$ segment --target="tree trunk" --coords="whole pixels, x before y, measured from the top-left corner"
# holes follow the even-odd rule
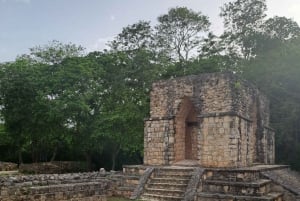
[[[87,170],[90,171],[92,170],[92,163],[91,154],[89,152],[85,152],[86,163],[87,165]]]
[[[22,164],[23,164],[23,160],[21,147],[20,149],[19,147],[18,156],[19,165]]]
[[[120,150],[120,147],[118,146],[115,151],[112,152],[112,165],[111,169],[114,170],[115,170],[116,166],[116,160]]]
[[[57,153],[57,151],[58,149],[56,145],[53,151],[52,156],[50,160],[50,162],[53,162],[55,160]]]

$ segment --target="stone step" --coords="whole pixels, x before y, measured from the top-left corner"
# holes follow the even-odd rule
[[[136,175],[140,176],[143,175],[144,172],[147,168],[147,166],[139,165],[123,165],[123,174],[126,175]]]
[[[151,182],[147,184],[146,183],[146,187],[151,188],[156,187],[162,189],[178,190],[185,190],[187,188],[187,184],[181,184],[175,183],[177,184],[165,183],[159,183]]]
[[[194,168],[182,168],[184,167],[176,168],[172,168],[168,167],[170,168],[160,168],[155,170],[153,174],[154,175],[169,175],[173,177],[174,176],[191,176],[191,175],[194,170]]]
[[[260,179],[260,175],[259,171],[255,171],[235,170],[207,170],[204,175],[204,179],[215,180],[231,181],[246,182],[258,180]]]
[[[189,179],[183,179],[167,178],[151,178],[149,182],[150,184],[150,182],[153,183],[162,183],[177,184],[185,184],[187,185],[189,181]]]
[[[156,177],[161,178],[176,179],[190,179],[191,177],[190,173],[189,175],[184,175],[168,174],[154,174],[150,176],[152,177],[150,178],[158,178]]]
[[[131,197],[133,191],[135,190],[135,186],[121,186],[123,187],[118,187],[117,190],[115,190],[113,194],[117,196],[121,196],[126,198],[130,198],[130,195]]]
[[[188,184],[194,172],[195,168],[191,168],[179,167],[172,166],[170,167],[158,168],[154,170],[154,171],[148,180],[145,186],[144,191],[141,197],[144,200],[182,200],[186,190]]]
[[[144,192],[147,194],[153,194],[158,195],[171,196],[180,197],[184,195],[185,191],[186,190],[179,190],[165,189],[161,189],[154,187],[156,188],[145,188]]]
[[[251,182],[232,182],[228,181],[210,180],[204,180],[203,191],[206,192],[221,193],[226,194],[245,195],[249,195],[258,196],[265,195],[270,192],[270,188],[271,180],[262,179],[257,181]]]
[[[28,191],[31,191],[32,194],[45,194],[49,192],[63,192],[68,190],[69,189],[74,189],[80,191],[84,189],[94,190],[94,188],[97,192],[97,188],[98,186],[100,190],[101,188],[102,182],[86,182],[82,183],[77,183],[59,184],[55,185],[39,186],[33,186],[28,188]]]
[[[179,201],[183,200],[183,196],[170,196],[164,195],[150,194],[144,193],[141,198],[141,200],[148,201]]]
[[[123,177],[124,182],[127,184],[133,185],[137,185],[139,182],[140,176],[129,176],[127,175]]]
[[[190,167],[183,167],[171,166],[169,167],[164,167],[155,169],[155,172],[159,172],[174,173],[174,172],[180,174],[188,174],[194,170],[193,166],[192,168]]]
[[[236,201],[283,201],[283,197],[282,199],[283,194],[275,192],[269,193],[267,195],[263,196],[252,196],[234,195],[228,194],[212,193],[202,192],[197,194],[197,198],[196,201],[203,201],[201,200],[210,201],[216,201],[214,200],[223,201],[233,200]]]

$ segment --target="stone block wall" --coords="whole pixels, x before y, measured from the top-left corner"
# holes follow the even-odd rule
[[[5,201],[21,201],[25,200],[32,201],[64,201],[68,200],[85,201],[99,200],[100,201],[106,201],[106,196],[114,189],[117,184],[110,179],[107,174],[103,174],[99,172],[90,172],[86,173],[60,174],[50,174],[28,175],[0,176],[0,200]]]
[[[59,174],[63,173],[80,172],[84,172],[89,171],[86,169],[88,169],[85,162],[73,161],[53,161],[51,162],[44,162],[36,163],[24,164],[20,164],[19,168],[19,172],[29,174]]]
[[[65,201],[69,200],[84,201],[106,201],[106,198],[104,184],[105,183],[93,182],[92,183],[78,184],[73,184],[61,185],[63,184],[52,186],[41,186],[24,188],[9,188],[5,189],[5,188],[1,190],[1,201],[24,201],[22,200],[30,201]]]
[[[15,163],[8,162],[4,162],[0,161],[0,171],[11,171],[16,170],[18,169],[18,165]]]
[[[215,117],[211,117],[203,118],[201,125],[200,131],[201,133],[199,143],[199,157],[198,159],[203,166],[208,167],[237,167],[250,165],[251,161],[253,161],[253,155],[255,147],[254,144],[256,142],[250,140],[250,136],[252,132],[252,129],[248,121],[236,116],[217,116]]]
[[[174,119],[159,119],[151,118],[145,121],[144,149],[148,151],[144,153],[144,164],[159,165],[168,165],[170,160],[173,161],[175,157],[170,154],[174,151]]]
[[[175,163],[182,160],[196,160],[200,165],[210,167],[240,167],[250,165],[254,163],[263,163],[270,164],[274,163],[274,133],[269,127],[269,104],[267,98],[263,95],[251,84],[231,74],[227,74],[215,73],[184,77],[153,83],[152,90],[150,96],[150,117],[145,121],[144,162],[147,165],[166,165]]]

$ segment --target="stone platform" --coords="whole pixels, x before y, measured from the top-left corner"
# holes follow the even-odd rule
[[[151,200],[157,200],[212,201],[299,201],[300,190],[300,174],[290,170],[288,166],[282,165],[257,165],[249,167],[237,168],[203,168],[197,165],[192,161],[182,161],[172,166],[128,166],[124,167],[124,174],[130,174],[141,175],[139,181],[135,183],[135,188],[130,195],[132,199]]]

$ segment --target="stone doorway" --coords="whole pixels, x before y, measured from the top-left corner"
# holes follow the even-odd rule
[[[184,160],[197,160],[197,134],[198,126],[196,115],[197,114],[194,106],[190,99],[188,97],[184,97],[181,102],[180,105],[179,110],[176,116],[175,121],[176,126],[175,139],[175,143],[174,147],[175,153],[175,162],[181,161]]]

